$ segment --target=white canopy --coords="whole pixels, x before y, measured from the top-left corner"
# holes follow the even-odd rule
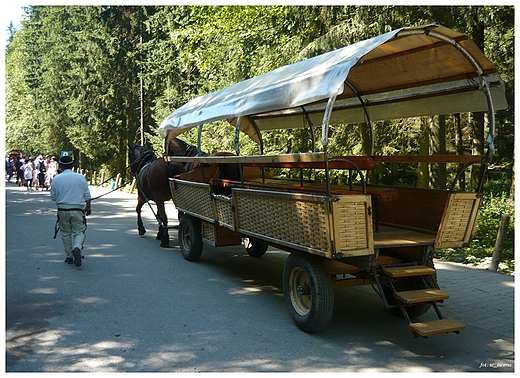
[[[281,67],[275,70],[194,99],[170,114],[159,127],[160,136],[169,140],[196,126],[225,119],[234,124],[238,117],[243,117],[239,128],[258,141],[255,125],[259,130],[306,127],[307,123],[304,116],[314,124],[321,124],[325,107],[329,98],[336,96],[330,124],[341,123],[364,122],[368,113],[373,120],[488,110],[486,95],[481,91],[483,83],[479,80],[485,78],[496,110],[507,107],[504,85],[493,65],[467,36],[439,25],[433,24],[427,26],[403,28],[293,64]]]

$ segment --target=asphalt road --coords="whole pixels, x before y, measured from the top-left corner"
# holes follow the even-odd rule
[[[448,315],[466,323],[468,328],[459,334],[441,334],[426,339],[413,337],[404,320],[390,314],[369,286],[337,290],[333,318],[326,329],[316,334],[305,334],[294,325],[285,307],[281,290],[283,263],[287,253],[271,250],[260,259],[249,257],[242,248],[219,248],[205,247],[200,261],[193,263],[184,260],[178,248],[176,230],[171,230],[171,248],[161,248],[155,238],[156,223],[150,209],[145,206],[143,215],[148,232],[144,237],[138,237],[135,212],[136,196],[116,192],[96,200],[92,206],[93,214],[89,217],[83,264],[80,268],[65,263],[60,237],[53,239],[56,212],[48,192],[30,192],[6,182],[6,372],[372,372],[435,372],[514,371],[514,278],[457,264],[437,263],[440,287],[453,296],[440,307]],[[173,224],[176,219],[174,207],[169,203],[167,210]],[[93,197],[103,193],[103,189],[92,189]],[[435,314],[424,315],[433,319]]]

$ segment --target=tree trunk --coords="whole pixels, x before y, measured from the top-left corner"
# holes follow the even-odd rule
[[[446,153],[446,120],[444,114],[439,116],[430,118],[430,155],[442,155]],[[431,170],[430,187],[436,189],[446,189],[446,163],[432,163]]]
[[[419,155],[429,155],[429,148],[430,126],[427,118],[423,117],[421,120],[421,131],[420,136]],[[422,188],[428,188],[429,182],[429,170],[428,163],[422,162],[418,164],[417,187]]]
[[[455,120],[455,146],[457,155],[464,155],[463,140],[463,134],[461,122],[461,118],[460,113],[454,114]],[[465,191],[466,186],[465,173],[459,176],[459,188],[461,191]],[[459,170],[463,168],[464,163],[460,163],[458,167]]]
[[[360,128],[362,138],[363,154],[370,155],[371,151],[371,145],[372,141],[371,139],[375,135],[371,135],[369,125],[366,123],[361,123]],[[367,171],[367,183],[374,184],[378,184],[377,176],[375,168],[374,170]]]
[[[484,121],[485,117],[483,112],[478,112],[473,114],[473,119],[471,123],[473,143],[472,142],[473,155],[485,155],[484,146]],[[476,164],[472,166],[471,175],[471,190],[477,190],[479,184],[483,173],[483,166]]]
[[[473,145],[473,154],[482,155],[484,154],[484,134],[485,118],[483,112],[473,113],[473,122],[471,122]],[[484,50],[484,32],[485,26],[478,14],[482,12],[482,7],[473,7],[472,18],[472,28],[470,37],[483,52]],[[473,165],[471,173],[471,189],[476,190],[482,177],[483,171],[483,165]]]

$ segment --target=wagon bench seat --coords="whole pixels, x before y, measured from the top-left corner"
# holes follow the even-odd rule
[[[303,187],[299,181],[280,179],[265,179],[262,183],[261,179],[251,179],[242,183],[239,181],[217,178],[210,179],[210,184],[227,187],[236,188],[242,188],[262,190],[276,190],[290,192],[298,192],[308,194],[314,194],[323,195],[326,191],[325,185],[317,183],[303,183]],[[392,188],[380,187],[372,187],[368,186],[366,189],[366,194],[369,194],[373,197],[385,201],[396,199],[398,191]],[[347,187],[335,185],[331,187],[331,195],[339,195],[362,194],[362,187],[354,186],[351,190]]]
[[[375,165],[374,159],[369,156],[336,156],[329,160],[328,165],[330,169],[342,169],[353,170],[357,168],[361,170],[373,170]],[[281,160],[269,162],[250,162],[244,163],[244,165],[257,167],[276,168],[287,168],[306,169],[310,168],[319,169],[324,169],[326,164],[322,161],[286,161],[279,159]]]
[[[223,164],[239,164],[243,166],[273,168],[290,168],[303,169],[308,168],[321,169],[325,169],[325,162],[326,156],[323,152],[315,153],[299,153],[285,154],[265,155],[237,156],[231,153],[225,156],[220,155],[196,156],[163,156],[167,162],[196,162],[200,164],[210,164],[214,163]],[[357,168],[361,170],[374,170],[375,162],[371,156],[336,156],[328,159],[329,168],[334,169],[343,169],[352,170]]]

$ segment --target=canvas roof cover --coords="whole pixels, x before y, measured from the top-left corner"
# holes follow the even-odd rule
[[[488,105],[485,94],[481,90],[476,68],[461,51],[453,46],[453,40],[465,50],[481,69],[489,85],[495,109],[507,108],[504,85],[493,65],[466,35],[436,24],[417,27],[402,28],[302,61],[289,65],[235,84],[224,89],[193,99],[166,117],[159,128],[161,136],[169,140],[196,126],[225,119],[234,124],[238,116],[243,118],[239,127],[255,141],[259,139],[253,126],[253,121],[260,130],[307,127],[309,118],[314,125],[321,125],[325,107],[329,98],[336,96],[330,124],[364,122],[368,113],[371,121],[376,120],[475,111],[488,111]],[[430,36],[432,31],[446,40]],[[366,113],[361,104],[360,99],[365,103]]]

